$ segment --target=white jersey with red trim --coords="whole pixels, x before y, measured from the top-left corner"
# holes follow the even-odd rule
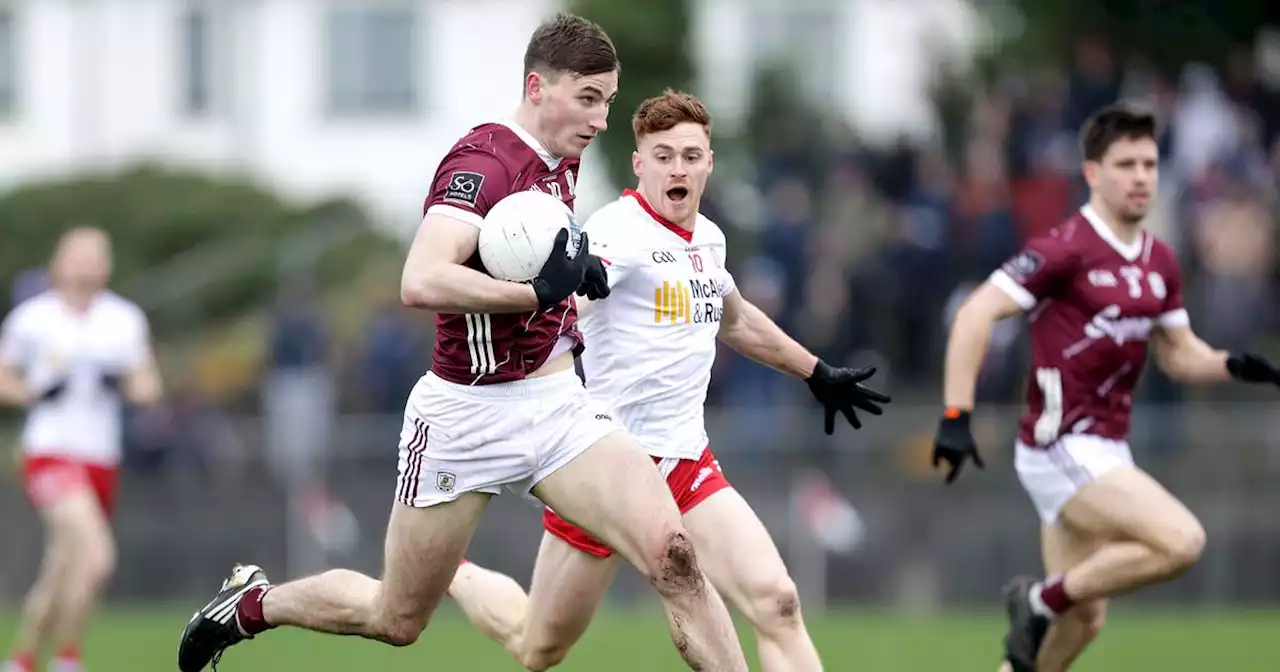
[[[628,189],[621,198],[594,213],[582,229],[589,234],[591,251],[606,261],[611,289],[609,298],[580,307],[579,327],[587,345],[581,357],[588,390],[593,398],[609,406],[632,435],[653,456],[698,460],[708,443],[703,411],[717,348],[717,336],[723,313],[724,297],[737,290],[734,279],[725,266],[726,237],[715,223],[699,214],[692,233],[659,217],[639,194]]]
[[[111,467],[121,459],[121,400],[102,386],[103,374],[125,375],[152,358],[147,317],[137,305],[111,292],[101,292],[85,312],[76,312],[55,291],[48,291],[22,302],[0,323],[0,365],[18,369],[31,389],[45,389],[61,379],[68,385],[60,398],[30,409],[21,439],[25,454],[58,456]]]

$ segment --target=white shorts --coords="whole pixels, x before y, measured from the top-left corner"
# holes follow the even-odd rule
[[[1044,523],[1055,524],[1063,506],[1082,488],[1114,468],[1133,466],[1134,460],[1127,442],[1090,435],[1065,435],[1047,448],[1032,448],[1019,441],[1016,446],[1015,467],[1020,481],[1029,495]]]
[[[540,481],[561,468],[606,435],[622,429],[605,409],[592,402],[576,373],[572,369],[535,378],[483,386],[469,386],[448,382],[429,372],[419,380],[408,397],[399,446],[397,501],[419,509],[455,499],[465,492],[500,493],[504,486],[525,495]]]

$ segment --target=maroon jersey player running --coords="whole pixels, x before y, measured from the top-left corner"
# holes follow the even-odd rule
[[[476,249],[481,224],[490,207],[515,191],[538,190],[573,204],[579,156],[605,126],[620,68],[612,42],[598,26],[577,17],[560,16],[536,29],[525,53],[523,98],[512,120],[475,127],[453,146],[439,167],[424,207],[425,214],[403,270],[401,294],[405,304],[439,314],[432,367],[409,394],[399,448],[398,475],[386,539],[382,580],[341,569],[273,587],[257,565],[237,565],[217,596],[187,624],[178,653],[182,672],[196,672],[218,660],[225,648],[276,626],[289,625],[326,633],[356,635],[399,646],[415,642],[449,585],[487,503],[504,488],[530,493],[614,547],[658,588],[680,653],[693,669],[746,672],[745,659],[723,602],[706,581],[667,485],[646,454],[586,392],[572,365],[583,340],[576,327],[575,293],[597,299],[609,294],[604,265],[588,251],[587,234],[572,244],[582,250],[571,259],[566,253],[571,234],[562,230],[541,274],[530,284],[499,281],[485,274]]]
[[[1162,370],[1177,380],[1207,382],[1236,379],[1277,384],[1280,374],[1260,356],[1216,351],[1195,336],[1182,303],[1182,274],[1172,250],[1141,225],[1156,192],[1158,155],[1153,115],[1113,105],[1097,112],[1082,128],[1083,171],[1090,188],[1089,203],[1047,235],[1032,240],[969,298],[955,320],[946,354],[945,413],[935,442],[934,463],[949,462],[949,483],[969,457],[982,466],[969,429],[975,383],[993,322],[1028,310],[1033,372],[1015,455],[1016,473],[1042,519],[1042,553],[1048,579],[1017,578],[1005,589],[1011,626],[1005,641],[1007,667],[1017,672],[1065,670],[1102,627],[1107,598],[1174,577],[1196,563],[1206,539],[1197,517],[1151,477],[1135,466],[1127,441],[1134,390],[1152,341]]]

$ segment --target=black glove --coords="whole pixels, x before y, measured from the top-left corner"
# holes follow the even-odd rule
[[[541,311],[549,310],[574,293],[583,283],[586,270],[585,262],[588,255],[581,254],[573,258],[568,257],[567,248],[569,233],[567,229],[561,229],[555,237],[551,253],[537,277],[531,282]],[[581,249],[585,249],[588,241],[583,232]]]
[[[610,293],[607,271],[603,261],[598,257],[587,252],[587,235],[584,231],[582,235],[582,243],[578,256],[583,259],[585,270],[584,280],[577,290],[577,295],[586,297],[591,300],[598,300],[608,297]]]
[[[978,451],[970,429],[970,413],[966,411],[948,411],[941,420],[935,439],[932,457],[932,465],[936,469],[942,461],[947,462],[950,468],[945,479],[945,484],[951,484],[958,476],[966,460],[970,458],[979,469],[985,469],[984,461]]]
[[[123,386],[123,378],[121,374],[114,372],[103,372],[100,377],[100,383],[105,391],[111,394],[120,394]]]
[[[33,405],[41,404],[54,401],[62,397],[66,390],[68,385],[68,379],[64,377],[56,380],[43,390],[36,394]]]
[[[1251,383],[1271,383],[1280,386],[1280,372],[1265,359],[1260,356],[1248,353],[1240,353],[1229,356],[1226,363],[1227,369],[1231,376],[1240,381]]]
[[[856,407],[874,415],[881,415],[883,411],[878,404],[886,404],[891,402],[891,398],[862,385],[862,381],[869,379],[876,372],[874,367],[857,369],[832,367],[819,359],[812,375],[806,379],[810,390],[825,409],[824,424],[824,432],[829,435],[834,433],[835,418],[837,411],[842,412],[854,429],[861,429],[861,423],[854,409]]]

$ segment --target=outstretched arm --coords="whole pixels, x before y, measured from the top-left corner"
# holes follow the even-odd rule
[[[720,340],[748,358],[787,374],[803,379],[812,375],[819,359],[777,326],[763,311],[743,298],[739,292],[734,291],[724,297],[724,311],[718,335]]]
[[[1155,332],[1153,338],[1158,366],[1170,377],[1179,381],[1194,383],[1207,383],[1222,382],[1234,379],[1250,383],[1269,383],[1280,385],[1280,372],[1264,358],[1258,355],[1247,353],[1234,354],[1224,350],[1215,349],[1197,336],[1188,324],[1160,326]]]
[[[976,381],[987,351],[993,326],[996,322],[1021,312],[1021,307],[1008,292],[991,281],[987,281],[971,294],[958,311],[951,328],[946,351],[944,370],[944,405],[949,409],[970,411],[974,408]]]

